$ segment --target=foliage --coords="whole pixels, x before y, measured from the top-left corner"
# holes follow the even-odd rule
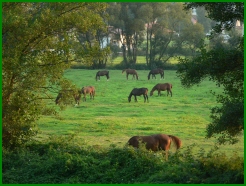
[[[244,51],[244,47],[243,38],[236,43],[235,41],[233,46],[215,43],[209,51],[204,46],[200,46],[201,54],[191,59],[180,59],[180,63],[178,65],[178,69],[177,73],[181,80],[182,85],[186,87],[190,87],[201,82],[207,77],[212,81],[216,82],[217,86],[222,86],[224,90],[224,94],[217,95],[217,101],[223,105],[220,107],[214,107],[211,111],[212,122],[207,126],[207,137],[218,136],[218,142],[221,143],[229,142],[233,144],[237,141],[236,136],[242,132],[244,128]],[[243,3],[187,3],[185,8],[204,6],[208,12],[208,16],[216,21],[220,21],[220,22],[213,31],[220,33],[222,30],[222,24],[224,29],[231,29],[234,25],[236,18],[243,22]],[[219,6],[220,11],[217,10]]]
[[[231,30],[235,25],[235,21],[239,20],[242,21],[244,20],[244,2],[226,2],[220,3],[222,2],[216,3],[207,3],[201,2],[203,3],[197,2],[193,2],[191,3],[185,3],[185,9],[187,10],[191,8],[193,8],[204,7],[207,12],[209,18],[215,21],[216,21],[216,25],[213,28],[216,33],[220,33],[223,30]]]
[[[168,62],[169,59],[177,54],[181,50],[187,46],[193,51],[197,49],[197,45],[204,36],[202,26],[199,24],[192,25],[190,19],[191,15],[183,11],[183,3],[170,3],[156,2],[152,3],[148,2],[149,3],[109,3],[108,13],[110,16],[108,24],[114,27],[112,33],[116,35],[115,39],[121,42],[122,46],[123,62],[128,68],[136,63],[138,54],[143,52],[146,58],[146,64],[149,69],[155,68],[156,66],[161,67]]]
[[[65,91],[66,96],[71,99],[73,93],[78,90],[72,83],[63,77],[63,73],[70,65],[69,59],[71,55],[71,42],[74,38],[73,33],[80,32],[92,31],[105,26],[101,20],[100,13],[105,11],[106,7],[104,3],[2,3],[2,56],[2,98],[3,146],[13,148],[21,144],[30,139],[30,137],[36,134],[35,127],[35,123],[45,107],[44,99],[54,99],[51,92],[57,92],[61,89],[71,91]]]
[[[218,154],[215,149],[205,153],[203,149],[200,149],[198,154],[193,154],[194,145],[186,147],[186,150],[182,153],[178,152],[174,154],[170,152],[168,161],[164,160],[162,153],[156,153],[150,152],[142,148],[136,150],[131,147],[127,147],[120,149],[113,146],[107,149],[103,149],[76,142],[79,140],[71,136],[68,138],[53,138],[43,143],[30,143],[26,148],[14,152],[3,149],[3,168],[2,179],[4,184],[17,183],[21,184],[40,183],[44,184],[78,183],[83,184],[96,183],[100,184],[119,183],[131,184],[138,183],[190,183],[188,184],[211,183],[213,184],[218,183],[244,183],[244,160],[235,154],[231,157],[228,157],[223,154]]]
[[[124,60],[125,65],[128,66],[136,63],[137,51],[139,46],[143,41],[143,36],[142,32],[144,29],[144,23],[141,19],[141,18],[142,17],[137,14],[137,10],[141,7],[142,3],[119,3],[113,2],[115,3],[109,3],[109,6],[108,11],[110,15],[109,21],[109,25],[114,27],[114,30],[116,30],[112,32],[116,35],[116,39],[121,42],[122,46],[122,49]]]

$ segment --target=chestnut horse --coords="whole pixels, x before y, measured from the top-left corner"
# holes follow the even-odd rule
[[[128,81],[128,75],[130,74],[134,75],[133,76],[132,80],[134,78],[135,80],[135,74],[136,76],[137,81],[138,79],[138,75],[135,69],[123,69],[122,71],[122,75],[125,71],[126,73],[126,77]]]
[[[134,96],[135,98],[135,102],[137,102],[137,100],[136,96],[140,96],[143,95],[144,97],[144,101],[145,103],[147,99],[148,102],[148,94],[147,96],[148,92],[148,89],[146,88],[134,88],[131,92],[128,97],[128,101],[131,102],[131,97]]]
[[[157,135],[143,136],[135,136],[131,137],[128,141],[128,144],[136,148],[139,148],[139,143],[144,143],[147,150],[151,150],[155,152],[161,150],[166,151],[166,161],[168,157],[168,151],[170,148],[171,142],[174,141],[177,150],[178,149],[180,148],[182,143],[180,139],[177,137],[172,135],[160,134],[155,134]]]
[[[103,71],[98,71],[96,74],[96,81],[99,80],[100,82],[100,76],[106,76],[108,81],[109,77],[109,71],[105,70]]]
[[[155,85],[150,92],[150,96],[152,96],[154,91],[157,90],[158,92],[158,96],[161,96],[161,91],[163,91],[167,90],[167,96],[168,96],[170,92],[172,98],[172,84],[168,83],[164,83],[164,84],[159,83]]]
[[[152,80],[154,76],[156,80],[155,74],[156,76],[156,74],[160,74],[162,79],[164,79],[164,70],[157,68],[159,69],[154,69],[149,72],[148,77],[148,81],[150,79],[150,75],[152,75]]]
[[[77,92],[79,93],[73,93],[73,97],[75,101],[75,104],[78,105],[79,105],[81,97],[80,91]],[[62,92],[59,92],[57,96],[55,101],[56,105],[59,104],[61,99],[62,99],[64,92],[65,94],[64,90],[62,94]],[[71,91],[73,90],[68,90]],[[68,91],[67,89],[66,91]]]
[[[93,99],[94,101],[95,91],[95,87],[91,86],[85,86],[87,87],[82,87],[81,92],[81,94],[85,95],[84,96],[83,100],[86,101],[86,94],[90,93],[88,94],[90,94],[90,99]]]

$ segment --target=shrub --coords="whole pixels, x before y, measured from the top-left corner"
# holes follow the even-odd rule
[[[228,157],[223,154],[216,153],[214,149],[207,153],[202,149],[196,154],[193,152],[194,146],[187,146],[182,152],[170,153],[168,161],[165,160],[161,152],[155,153],[147,151],[145,148],[135,149],[131,147],[119,148],[112,146],[107,149],[89,146],[84,143],[78,144],[75,136],[68,137],[55,137],[44,143],[34,143],[30,144],[24,149],[16,151],[10,151],[3,148],[3,166],[2,179],[3,183],[81,183],[131,183],[129,184],[138,183],[244,183],[244,160],[236,154],[232,157]]]

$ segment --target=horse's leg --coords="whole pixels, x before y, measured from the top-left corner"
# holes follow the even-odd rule
[[[172,96],[172,91],[170,90],[171,98]]]
[[[146,93],[145,97],[146,95],[147,102],[149,102],[148,99],[148,95]]]
[[[126,73],[126,77],[128,81],[128,75],[130,74]]]
[[[135,94],[134,96],[135,98],[135,102],[137,102],[137,98]]]

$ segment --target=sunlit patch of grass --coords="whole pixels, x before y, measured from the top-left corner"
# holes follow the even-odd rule
[[[96,95],[94,100],[87,99],[85,102],[81,101],[79,106],[69,105],[65,111],[59,111],[59,117],[44,116],[37,122],[41,132],[37,137],[38,140],[46,139],[54,135],[76,135],[80,140],[85,140],[87,145],[98,145],[103,148],[107,148],[113,144],[122,147],[132,135],[149,135],[159,133],[171,134],[180,137],[184,146],[195,143],[207,149],[214,145],[215,139],[206,139],[206,125],[212,121],[209,117],[210,113],[210,108],[217,105],[215,97],[209,93],[210,89],[218,93],[222,92],[221,88],[216,87],[214,83],[206,80],[199,85],[188,89],[184,89],[176,75],[176,71],[165,70],[165,80],[160,80],[158,75],[157,80],[147,80],[148,70],[138,70],[140,80],[126,80],[125,74],[122,75],[121,70],[110,70],[110,79],[108,82],[105,77],[101,77],[101,81],[95,81],[95,75],[98,70],[89,70],[75,69],[69,70],[64,74],[66,78],[71,79],[76,86],[81,87],[88,85],[93,85],[96,89]],[[143,96],[137,98],[139,102],[135,102],[133,96],[130,104],[127,98],[131,90],[135,87],[144,87],[148,88],[150,93],[153,86],[158,83],[164,83],[169,82],[173,84],[173,97],[166,96],[166,91],[162,92],[162,96],[158,96],[156,91],[153,96],[149,97],[149,102],[144,103]],[[243,146],[243,135],[239,144],[231,146],[226,146],[224,149],[226,153],[230,154],[235,148],[239,148],[240,155],[244,155]],[[58,108],[54,103],[54,99],[47,103]]]

